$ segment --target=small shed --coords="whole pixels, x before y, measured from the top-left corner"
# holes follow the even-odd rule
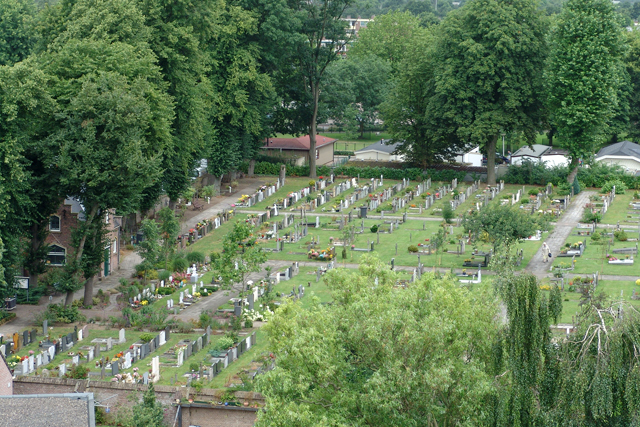
[[[634,174],[640,171],[640,145],[630,141],[622,141],[602,148],[596,155],[595,161],[613,165],[619,165],[627,171]]]
[[[390,161],[404,161],[405,157],[401,154],[395,154],[396,149],[400,146],[400,142],[389,144],[390,140],[381,140],[355,152],[355,156],[356,160]]]
[[[483,155],[480,151],[479,147],[476,147],[466,152],[461,152],[456,155],[455,160],[456,162],[466,164],[475,167],[483,167]]]

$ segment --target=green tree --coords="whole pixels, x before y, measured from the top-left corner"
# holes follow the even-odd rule
[[[552,34],[551,50],[545,79],[548,85],[548,97],[549,111],[558,131],[558,138],[563,146],[568,150],[572,160],[572,165],[577,167],[579,159],[590,160],[596,146],[609,133],[608,124],[618,109],[620,89],[625,79],[625,72],[621,64],[623,49],[622,31],[612,3],[606,0],[568,0],[558,19],[558,23]],[[568,182],[572,182],[575,174],[570,174]]]
[[[496,302],[486,285],[475,288],[473,293],[457,284],[452,278],[438,279],[428,274],[407,288],[397,287],[398,275],[379,259],[363,255],[358,272],[338,268],[324,276],[334,298],[333,305],[322,305],[317,299],[307,311],[294,301],[280,307],[266,327],[270,350],[275,356],[277,368],[258,378],[258,389],[266,398],[269,410],[258,414],[257,426],[374,426],[455,425],[480,424],[484,416],[483,400],[491,395],[493,378],[486,373],[496,328],[493,320],[497,310]]]
[[[434,115],[446,135],[451,135],[471,145],[480,145],[487,154],[488,184],[495,184],[495,155],[497,141],[502,132],[522,132],[529,144],[535,142],[535,130],[540,121],[541,81],[545,50],[543,21],[534,0],[473,0],[466,3],[460,10],[449,13],[438,29],[437,54],[436,58]]]
[[[266,254],[261,247],[256,244],[256,239],[253,233],[253,228],[250,224],[239,221],[235,221],[233,228],[225,237],[223,241],[223,251],[221,255],[214,263],[213,267],[214,271],[214,275],[222,277],[222,281],[227,286],[232,288],[235,283],[240,283],[242,292],[245,286],[245,280],[248,274],[259,271],[262,265],[266,260]]]
[[[175,216],[174,211],[168,207],[165,207],[158,212],[157,216],[160,222],[160,226],[159,230],[162,241],[161,255],[165,261],[165,269],[168,269],[168,259],[173,253],[175,248],[176,240],[180,232],[180,225],[178,220]]]
[[[144,18],[133,2],[108,0],[94,4],[88,0],[59,6],[58,12],[63,16],[72,16],[74,20],[66,20],[63,32],[57,35],[38,59],[47,73],[54,77],[51,91],[59,106],[56,129],[49,138],[61,148],[55,163],[64,173],[61,179],[61,192],[80,201],[85,209],[85,222],[78,230],[84,231],[77,240],[77,247],[67,266],[76,278],[83,277],[85,285],[84,305],[91,305],[94,277],[104,255],[99,256],[99,245],[103,237],[103,224],[107,209],[116,209],[121,213],[134,212],[141,204],[145,190],[153,186],[162,174],[161,165],[162,153],[172,142],[169,127],[173,119],[171,99],[166,95],[155,56],[147,47],[148,30],[144,28]],[[85,254],[86,244],[92,245],[93,251]]]
[[[474,211],[470,214],[465,214],[463,221],[465,232],[470,232],[480,239],[485,232],[490,242],[494,244],[494,250],[501,246],[509,245],[520,239],[526,238],[535,234],[536,230],[545,228],[545,224],[539,224],[532,216],[517,208],[513,208],[509,205],[492,204],[478,211]]]
[[[374,124],[379,114],[379,106],[385,98],[389,84],[390,72],[390,67],[387,62],[374,55],[349,57],[345,60],[334,62],[328,69],[325,84],[325,91],[329,93],[329,113],[335,118],[342,117],[342,121],[346,123],[348,128],[360,138],[364,138],[365,127]],[[334,106],[331,98],[336,99]]]
[[[629,114],[628,137],[635,141],[640,140],[640,33],[635,31],[627,32],[627,48],[623,63],[626,67],[626,71],[629,77],[629,83],[631,88],[628,100],[629,104]]]
[[[0,3],[0,65],[10,65],[23,60],[29,56],[33,47],[35,40],[34,18],[36,14],[33,2],[28,0],[2,0]]]
[[[138,426],[161,427],[165,426],[163,406],[157,401],[154,388],[153,382],[150,382],[147,390],[143,394],[142,401],[135,405],[133,409],[132,426]]]
[[[286,48],[281,51],[278,66],[282,67],[282,72],[275,74],[276,86],[280,99],[279,105],[273,116],[273,121],[276,131],[298,134],[307,131],[310,137],[309,164],[311,177],[316,179],[316,146],[317,124],[324,118],[322,114],[321,95],[328,65],[340,58],[340,52],[348,40],[345,28],[346,22],[340,19],[346,7],[351,4],[353,0],[323,0],[311,2],[296,0],[288,4],[287,22],[291,25],[291,35],[284,41]]]
[[[142,257],[145,270],[153,269],[162,253],[163,247],[160,241],[161,235],[161,231],[160,227],[156,221],[150,219],[146,219],[142,221],[140,229],[144,237],[143,241],[139,245],[137,251],[140,255]]]
[[[401,70],[401,64],[407,54],[412,51],[411,47],[415,39],[424,33],[424,29],[420,25],[418,17],[408,12],[395,11],[377,17],[358,33],[358,37],[349,50],[349,56],[364,57],[375,55],[391,64],[394,73]]]

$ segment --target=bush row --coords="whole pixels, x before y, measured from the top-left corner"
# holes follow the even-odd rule
[[[531,185],[545,185],[549,183],[556,185],[566,182],[571,171],[569,166],[558,166],[548,167],[543,164],[531,162],[523,162],[523,165],[511,165],[508,170],[507,174],[502,178],[505,182],[510,184]],[[591,187],[602,188],[607,182],[613,179],[617,179],[623,182],[627,188],[640,188],[640,179],[632,175],[628,174],[618,165],[609,165],[601,163],[595,163],[589,167],[581,167],[578,172],[577,179],[581,187]]]

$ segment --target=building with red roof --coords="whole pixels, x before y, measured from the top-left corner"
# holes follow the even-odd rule
[[[267,138],[264,147],[264,154],[272,156],[295,160],[295,164],[302,165],[309,163],[310,139],[309,135],[290,138]],[[316,145],[315,156],[317,165],[326,165],[333,162],[334,145],[337,139],[332,138],[318,134],[316,137]]]

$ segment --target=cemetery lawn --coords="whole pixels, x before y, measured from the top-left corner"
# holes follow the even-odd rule
[[[205,388],[214,389],[220,389],[232,386],[232,383],[240,385],[241,382],[237,375],[242,372],[250,369],[255,364],[262,364],[257,360],[260,356],[264,356],[268,349],[268,340],[265,333],[260,329],[258,329],[256,334],[257,344],[253,346],[249,350],[244,353],[235,361],[209,382],[205,383]]]
[[[223,247],[223,241],[225,237],[233,228],[234,223],[237,221],[243,221],[247,218],[247,214],[239,214],[233,216],[230,220],[224,223],[219,227],[198,240],[186,248],[186,251],[197,251],[201,252],[207,256],[214,251],[221,251]]]
[[[575,236],[578,229],[574,229],[566,241],[568,243],[574,243],[580,241],[587,242],[587,246],[581,257],[576,257],[575,268],[571,273],[580,274],[592,274],[598,272],[607,275],[634,276],[640,276],[640,260],[637,255],[629,255],[634,257],[634,264],[630,265],[609,265],[606,257],[609,244],[599,245],[593,244],[590,236]],[[636,246],[636,242],[622,242],[614,240],[610,248],[631,248]],[[558,266],[562,263],[568,266],[572,261],[572,257],[557,257],[557,254],[552,254],[556,257],[553,263],[554,266]],[[626,254],[616,254],[610,253],[619,259],[626,259]]]
[[[640,300],[631,300],[630,298],[634,289],[640,291],[640,288],[632,282],[612,280],[608,281],[600,280],[596,290],[596,294],[603,293],[607,294],[609,302],[620,301],[622,292],[622,299],[627,303],[640,310]],[[580,311],[580,305],[581,293],[577,291],[569,292],[568,289],[569,285],[565,279],[565,290],[562,294],[563,311],[559,323],[571,324],[575,319],[576,314]],[[545,292],[548,299],[548,291]]]
[[[625,194],[616,195],[611,206],[610,206],[600,222],[604,224],[611,224],[616,225],[618,222],[622,224],[635,224],[637,225],[640,219],[634,218],[630,218],[632,214],[626,213],[632,210],[629,205],[634,199],[633,198],[634,190],[627,190]],[[640,210],[638,210],[636,215],[640,215]]]
[[[390,262],[394,257],[396,265],[418,267],[418,254],[413,254],[408,251],[408,247],[420,243],[429,244],[436,236],[440,226],[440,222],[409,220],[395,229],[392,234],[380,233],[380,244],[377,244],[377,234],[370,231],[371,226],[384,224],[384,220],[366,219],[364,223],[364,231],[356,236],[354,244],[356,248],[366,248],[368,242],[374,242],[374,250],[383,261]],[[308,228],[308,235],[295,243],[285,243],[283,252],[269,252],[268,259],[305,262],[312,261],[308,257],[308,245],[313,237],[319,238],[320,243],[317,249],[326,249],[330,247],[330,239],[342,240],[343,231],[338,230],[338,226],[331,217],[320,217],[321,229]],[[469,244],[466,248],[466,253],[461,255],[447,253],[435,255],[420,254],[420,261],[425,267],[446,267],[463,268],[464,259],[471,258],[473,246]],[[524,268],[542,244],[542,241],[522,241],[517,248],[522,248],[524,257],[520,269]],[[458,246],[458,240],[464,237],[464,228],[453,226],[453,235],[447,236],[446,250],[456,251]],[[347,263],[358,263],[361,255],[366,252],[347,249]],[[342,246],[335,246],[337,265],[342,261]],[[481,251],[489,251],[493,245],[478,242],[477,248]],[[361,229],[362,219],[354,219],[350,224],[355,226],[358,233]],[[261,244],[270,248],[276,247],[273,239]],[[279,232],[281,236],[293,231],[293,226]],[[318,265],[324,265],[329,261],[318,261]],[[307,222],[316,222],[311,219],[307,216]],[[396,256],[396,243],[398,247]]]
[[[236,208],[238,209],[256,211],[264,211],[265,208],[273,206],[277,199],[283,198],[292,192],[296,191],[309,185],[311,179],[308,177],[291,177],[287,176],[285,180],[285,185],[283,186],[272,195],[251,207]],[[267,179],[272,178],[273,182],[277,181],[278,177],[274,176],[263,176]],[[239,194],[237,198],[241,198]]]

